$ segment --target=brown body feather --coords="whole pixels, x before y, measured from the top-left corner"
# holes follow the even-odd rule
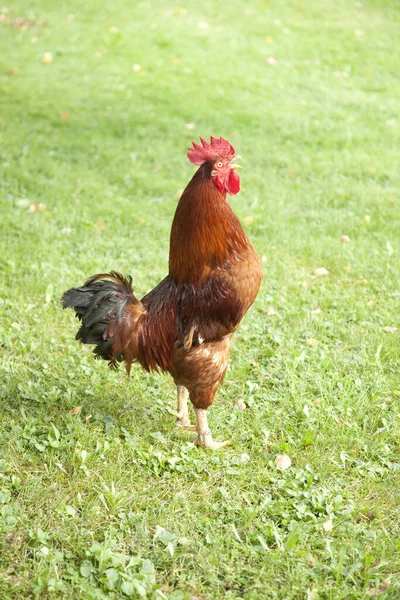
[[[83,323],[80,338],[87,343],[97,343],[96,353],[112,361],[125,360],[129,372],[132,361],[138,361],[145,370],[159,369],[170,372],[177,384],[183,385],[189,390],[191,402],[198,408],[207,408],[212,402],[216,390],[223,380],[229,359],[229,340],[256,296],[263,276],[259,257],[245,234],[238,219],[226,201],[225,194],[221,193],[211,180],[212,160],[201,165],[183,193],[177,208],[171,231],[169,267],[169,275],[140,301],[135,296],[129,282],[116,274],[95,276],[86,283],[89,287],[74,288],[64,294],[64,306],[73,306]],[[85,325],[85,314],[75,299],[76,292],[92,289],[110,276],[115,286],[104,301],[110,304],[109,310],[102,310],[106,315],[104,329],[96,339]]]

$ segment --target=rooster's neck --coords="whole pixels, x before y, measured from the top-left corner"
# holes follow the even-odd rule
[[[219,191],[211,179],[212,164],[206,162],[198,170],[184,191],[178,205],[172,226],[170,243],[169,274],[179,283],[186,283],[197,284],[201,283],[216,269],[223,266],[226,262],[240,260],[240,254],[249,244],[238,219],[226,201],[226,195]]]

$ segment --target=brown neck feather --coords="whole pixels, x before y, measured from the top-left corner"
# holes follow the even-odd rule
[[[248,241],[244,233],[239,220],[226,201],[226,196],[219,191],[211,179],[212,162],[202,164],[184,191],[178,205],[172,225],[170,243],[169,274],[179,283],[202,283],[214,269],[224,264],[227,260],[234,261],[238,260],[242,251],[247,247]]]

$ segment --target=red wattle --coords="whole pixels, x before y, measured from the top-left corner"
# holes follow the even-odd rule
[[[238,174],[233,170],[231,170],[227,181],[225,187],[227,191],[230,195],[234,195],[238,193],[240,190],[240,178]]]
[[[224,185],[218,177],[214,177],[213,180],[214,183],[221,193],[224,189]]]

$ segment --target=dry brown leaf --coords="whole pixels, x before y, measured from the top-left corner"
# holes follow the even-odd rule
[[[34,23],[25,19],[21,17],[20,17],[13,19],[12,25],[15,29],[24,30],[25,30],[35,25],[34,24]]]
[[[307,563],[309,567],[314,567],[316,563],[316,561],[314,557],[310,554],[307,557]]]
[[[386,326],[382,329],[387,332],[390,333],[396,333],[398,330],[398,328],[394,326]]]
[[[32,212],[44,212],[46,209],[46,205],[42,203],[38,203],[38,204],[35,203],[31,203],[29,207],[29,211]]]
[[[314,405],[319,405],[321,402],[322,401],[318,398],[314,398],[316,399],[312,399],[314,400],[312,401]]]
[[[341,235],[340,237],[340,241],[345,244],[350,242],[351,241],[349,237],[350,236],[345,235]]]
[[[59,117],[64,120],[68,120],[70,119],[70,115],[67,113],[60,113]]]
[[[386,591],[389,586],[389,581],[384,581],[386,582],[382,582],[381,586],[378,588],[370,588],[366,591],[366,595],[370,597],[373,596],[377,596],[381,595]]]
[[[291,461],[290,457],[286,454],[281,454],[276,456],[275,461],[275,465],[283,469],[283,470],[288,469],[291,465]]]
[[[82,408],[82,406],[78,406],[74,407],[71,411],[71,414],[74,416],[79,414],[81,412]]]
[[[318,277],[323,276],[325,276],[329,274],[329,272],[326,268],[322,267],[319,267],[314,269],[313,274]]]

